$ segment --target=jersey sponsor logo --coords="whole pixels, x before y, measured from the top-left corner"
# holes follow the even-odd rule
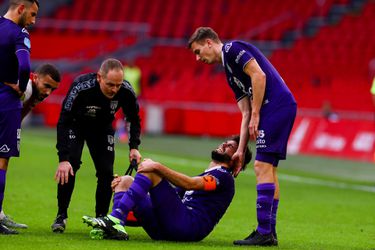
[[[237,56],[235,60],[235,61],[238,65],[240,58],[241,60],[241,57],[247,52],[245,50],[241,50]]]
[[[228,52],[232,46],[232,43],[228,43],[224,46],[226,47],[224,48],[226,53],[228,53]]]
[[[10,150],[10,148],[5,144],[0,147],[0,152],[3,153],[8,153]]]
[[[30,40],[26,37],[24,39],[24,44],[29,50],[31,48],[31,44]]]
[[[86,116],[92,117],[96,117],[96,115],[99,109],[100,111],[101,107],[97,106],[86,106]]]
[[[265,148],[267,147],[266,142],[266,140],[262,138],[266,137],[265,136],[265,131],[263,130],[259,130],[258,133],[259,133],[256,141],[256,148]]]

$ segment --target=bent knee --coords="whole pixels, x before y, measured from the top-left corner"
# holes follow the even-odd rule
[[[119,177],[121,178],[121,179],[118,185],[116,186],[115,191],[118,190],[128,190],[131,184],[133,183],[134,179],[132,176],[128,175],[124,176]]]

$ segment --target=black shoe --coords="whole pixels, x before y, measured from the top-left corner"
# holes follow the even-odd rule
[[[18,232],[16,230],[8,228],[8,227],[0,223],[0,234],[4,234],[8,235],[13,234],[18,234]]]
[[[273,246],[275,241],[273,236],[272,233],[271,233],[264,235],[260,234],[257,230],[254,230],[249,236],[243,240],[237,240],[232,243],[235,245],[244,245],[263,246]]]
[[[58,215],[55,220],[53,224],[51,226],[52,231],[56,233],[63,233],[66,227],[67,220],[66,216],[62,215]]]
[[[98,234],[94,229],[95,235],[91,232],[89,237],[97,239],[101,239],[105,238],[106,239],[127,240],[129,239],[129,237],[125,230],[124,226],[122,226],[119,219],[114,217],[110,215],[107,216],[99,218],[89,217],[91,216],[83,216],[82,218],[84,223],[90,226],[91,226],[95,229],[102,229],[104,233],[102,238],[101,236],[97,237]]]

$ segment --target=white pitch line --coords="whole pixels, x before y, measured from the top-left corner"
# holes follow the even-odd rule
[[[343,182],[335,181],[331,181],[315,178],[311,178],[279,173],[278,176],[280,180],[284,180],[292,182],[321,186],[330,187],[340,189],[345,189],[363,191],[368,192],[375,193],[375,185],[373,186],[350,184]],[[204,170],[201,168],[209,165],[209,161],[197,160],[188,160],[183,158],[163,155],[159,154],[147,154],[147,158],[152,158],[156,160],[161,159],[164,163],[168,163],[173,169],[173,165],[179,165],[184,166],[189,165],[193,168],[198,168]],[[242,174],[250,175],[254,176],[254,173],[250,171],[246,171]]]

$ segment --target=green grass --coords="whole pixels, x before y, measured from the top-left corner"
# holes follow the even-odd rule
[[[256,225],[255,204],[255,180],[251,166],[236,179],[236,194],[232,203],[224,217],[209,236],[201,242],[193,243],[181,243],[158,241],[152,241],[141,228],[126,228],[131,237],[129,242],[105,241],[91,240],[88,236],[89,228],[81,222],[82,215],[94,215],[94,200],[96,181],[94,167],[85,147],[82,167],[78,173],[76,185],[69,211],[69,218],[66,232],[62,234],[53,234],[50,230],[50,226],[56,214],[56,184],[53,179],[58,163],[55,147],[55,132],[51,130],[40,130],[25,128],[22,135],[21,157],[12,159],[9,167],[4,205],[5,212],[12,215],[15,220],[29,225],[29,229],[20,231],[20,235],[10,236],[0,235],[0,249],[112,249],[116,248],[141,249],[239,249],[231,244],[233,240],[245,238]],[[281,187],[281,197],[278,218],[279,249],[375,249],[375,166],[369,163],[357,162],[307,156],[290,156],[287,161],[281,163],[279,168]],[[141,151],[144,158],[150,157],[186,174],[194,175],[199,173],[208,166],[210,152],[223,139],[211,138],[198,138],[163,136],[143,136]],[[115,172],[122,174],[128,166],[128,154],[127,145],[117,144]],[[359,190],[367,187],[368,191]]]

